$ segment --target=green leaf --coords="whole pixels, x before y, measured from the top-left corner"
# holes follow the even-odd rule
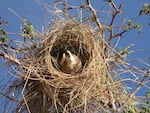
[[[145,3],[139,12],[139,15],[142,15],[143,13],[147,15],[150,14],[150,4]]]
[[[102,24],[104,30],[107,30],[109,33],[111,31],[111,27],[105,24]]]
[[[4,28],[0,27],[0,42],[4,42],[2,43],[7,42],[8,38],[6,31],[2,29]]]
[[[138,23],[137,28],[139,34],[141,31],[141,23]]]
[[[0,18],[0,25],[3,25],[1,24],[6,25],[8,24],[8,22],[1,19],[1,16]]]
[[[147,92],[146,94],[146,98],[150,98],[150,92]]]
[[[142,32],[141,31],[141,23],[140,22],[137,24],[132,21],[133,20],[128,20],[127,23],[127,25],[123,28],[127,31],[133,29],[137,29],[138,33]]]
[[[32,37],[31,38],[33,41],[34,33],[34,28],[31,22],[30,22],[26,19],[24,19],[23,23],[24,25],[22,29],[22,30],[24,34],[24,38],[28,37]]]

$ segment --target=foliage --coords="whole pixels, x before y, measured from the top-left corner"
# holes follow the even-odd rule
[[[150,14],[150,4],[145,3],[139,13],[139,15],[146,14],[146,15]]]
[[[22,30],[24,34],[24,39],[25,41],[26,37],[31,37],[31,40],[33,40],[34,32],[34,28],[31,22],[28,21],[30,20],[24,19],[23,20],[23,26]]]
[[[150,4],[146,3],[145,3],[141,9],[140,8],[139,15],[141,16],[143,14],[150,15]],[[149,25],[150,27],[150,23],[149,21]],[[150,21],[150,16],[149,19]]]
[[[141,107],[140,112],[141,113],[150,113],[150,92],[147,92],[146,94],[146,98],[144,102],[144,105]]]
[[[1,17],[0,20],[0,42],[4,42],[2,43],[7,42],[8,38],[7,33],[2,27],[2,25],[7,25],[9,23],[7,21],[1,20]]]
[[[131,29],[137,29],[139,34],[141,30],[141,23],[135,24],[132,20],[128,20],[127,22],[127,26],[125,26],[125,28],[127,31]]]

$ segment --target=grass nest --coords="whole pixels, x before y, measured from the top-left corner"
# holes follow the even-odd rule
[[[106,112],[110,112],[114,110],[126,101],[122,98],[126,98],[127,95],[122,91],[122,87],[121,83],[117,82],[111,74],[109,60],[109,58],[105,56],[105,50],[101,48],[101,47],[98,41],[96,41],[96,37],[94,31],[91,27],[74,21],[66,20],[62,21],[58,21],[52,24],[50,28],[42,35],[39,47],[31,45],[26,47],[23,59],[22,58],[18,67],[19,73],[21,71],[20,78],[13,83],[17,83],[21,90],[22,94],[22,98],[18,100],[19,104],[17,107],[17,112],[45,113],[78,113],[85,112],[83,113]],[[70,50],[74,54],[80,58],[82,65],[81,69],[76,73],[66,73],[61,70],[59,62],[61,57],[64,50]]]

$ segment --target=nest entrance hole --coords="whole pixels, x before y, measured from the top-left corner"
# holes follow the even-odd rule
[[[55,65],[53,61],[52,60],[53,66],[53,67],[60,71],[60,65],[59,63],[62,56],[64,52],[64,51],[68,50],[72,53],[79,57],[82,63],[82,68],[80,72],[81,72],[87,67],[89,63],[91,58],[91,54],[92,54],[90,50],[89,52],[87,45],[85,45],[82,41],[76,40],[67,39],[63,40],[61,39],[59,40],[54,43],[50,53],[52,57],[56,59],[57,63]]]

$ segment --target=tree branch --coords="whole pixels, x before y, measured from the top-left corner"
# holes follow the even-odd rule
[[[112,14],[112,18],[110,23],[110,25],[109,25],[111,29],[110,29],[110,36],[109,35],[108,44],[110,44],[111,40],[113,39],[113,28],[112,27],[113,27],[114,21],[118,13],[119,14],[120,13],[120,10],[122,8],[122,5],[121,5],[117,8],[118,10],[115,11],[115,13]],[[118,11],[119,10],[119,11]]]
[[[12,101],[20,103],[19,102],[19,101],[14,98],[11,97],[4,93],[5,92],[0,91],[0,95],[1,95],[7,98]]]
[[[93,16],[93,18],[95,21],[95,22],[99,29],[101,34],[101,38],[103,38],[103,29],[101,24],[99,20],[99,17],[98,17],[96,12],[94,8],[92,6],[90,2],[90,0],[86,0],[86,4],[90,10]]]
[[[4,57],[4,59],[6,59],[19,65],[21,64],[19,60],[15,58],[10,55],[6,54],[8,53],[0,52],[0,56]]]
[[[147,77],[148,76],[144,76],[142,80],[140,82],[136,87],[134,91],[131,93],[127,99],[124,104],[122,104],[120,108],[117,109],[118,112],[121,112],[128,102],[129,101],[130,101],[133,96],[140,90],[144,83]]]
[[[118,12],[119,14],[120,10],[115,4],[113,1],[114,0],[110,0],[110,2],[112,6],[116,11],[117,12]]]

